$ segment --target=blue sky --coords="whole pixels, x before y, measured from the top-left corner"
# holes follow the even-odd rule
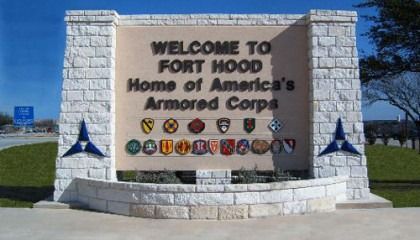
[[[360,15],[373,13],[372,10],[356,9],[352,6],[361,0],[318,0],[276,0],[242,0],[238,1],[216,0],[212,1],[164,0],[62,0],[0,0],[0,112],[6,112],[12,115],[14,106],[35,106],[35,118],[59,118],[60,94],[62,80],[61,76],[65,43],[65,27],[64,18],[65,10],[82,9],[114,9],[120,14],[191,13],[306,13],[311,9],[357,10]],[[395,119],[401,111],[384,103],[380,103],[373,106],[363,108],[364,119]],[[358,42],[359,51],[371,52],[372,48],[367,38],[359,35],[368,30],[368,24],[363,19],[359,19],[357,26]]]

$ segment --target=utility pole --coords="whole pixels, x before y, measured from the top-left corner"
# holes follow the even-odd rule
[[[418,152],[420,155],[420,118],[418,118],[415,122],[417,133],[417,139],[419,142],[418,146],[419,144]]]
[[[406,138],[407,139],[405,144],[406,146],[407,149],[408,147],[408,142],[410,138],[409,139],[408,132],[408,114],[409,113],[405,112],[405,131],[404,129]]]

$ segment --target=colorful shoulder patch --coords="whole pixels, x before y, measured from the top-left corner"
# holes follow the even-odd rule
[[[230,124],[231,123],[230,119],[226,118],[221,118],[217,120],[217,126],[219,130],[221,133],[225,133],[229,130]]]
[[[234,154],[235,150],[235,139],[222,139],[220,142],[220,153],[223,155],[230,155]]]
[[[177,153],[181,155],[185,155],[191,152],[191,146],[192,146],[190,141],[186,139],[181,139],[183,140],[179,140],[175,145],[175,149]]]
[[[236,150],[239,155],[244,155],[248,153],[250,148],[250,146],[249,141],[245,139],[242,139],[238,141],[236,145]]]
[[[163,126],[165,131],[166,132],[171,134],[176,132],[178,128],[179,124],[178,123],[175,119],[171,118],[170,118],[165,121]]]
[[[195,140],[192,144],[192,153],[198,155],[202,155],[207,153],[208,152],[207,143],[205,140],[199,139],[201,140]]]
[[[209,153],[210,152],[212,154],[216,154],[218,152],[219,148],[219,140],[215,139],[212,139],[208,140]]]
[[[256,119],[254,118],[244,118],[243,122],[243,126],[244,130],[248,133],[250,133],[255,129],[256,123]]]
[[[296,145],[296,140],[294,139],[283,139],[283,147],[285,152],[289,154],[293,153],[295,149]]]
[[[173,151],[173,140],[171,139],[164,139],[160,141],[160,150],[162,154],[167,155],[171,154]]]
[[[267,141],[263,140],[257,140],[259,139],[252,141],[252,151],[257,154],[263,154],[270,150],[270,145]]]
[[[271,151],[273,154],[277,154],[281,153],[283,147],[282,146],[282,142],[283,141],[279,140],[276,139],[271,141]]]
[[[125,148],[127,153],[131,155],[135,155],[140,152],[141,148],[141,144],[138,140],[134,139],[132,139],[126,143],[126,147]]]
[[[188,125],[188,128],[191,132],[196,133],[201,133],[205,128],[205,124],[201,119],[197,118],[195,118],[195,119],[191,121]]]
[[[152,130],[154,126],[154,120],[150,118],[144,118],[141,123],[142,128],[144,133],[149,134]]]
[[[143,145],[143,152],[146,154],[150,155],[154,154],[157,150],[157,145],[155,141],[151,139],[147,140],[146,140]]]
[[[276,133],[280,131],[280,130],[283,126],[283,125],[280,120],[279,120],[275,118],[273,119],[272,119],[268,125],[268,126],[271,131]]]

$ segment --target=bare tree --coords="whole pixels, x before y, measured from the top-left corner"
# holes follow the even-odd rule
[[[363,90],[365,103],[369,105],[379,101],[385,101],[405,112],[412,121],[416,123],[417,135],[420,141],[420,73],[408,72],[410,73],[404,73],[396,76],[374,80],[365,83]]]

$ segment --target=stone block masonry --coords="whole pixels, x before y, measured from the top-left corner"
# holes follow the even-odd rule
[[[56,174],[54,200],[63,202],[76,201],[75,189],[72,185],[72,180],[76,177],[88,177],[107,180],[116,180],[114,139],[115,133],[115,96],[114,92],[115,68],[116,26],[118,22],[118,14],[114,11],[69,11],[66,16],[67,28],[66,46],[64,62],[61,109],[59,123],[59,129],[60,133],[58,155],[56,163]],[[77,141],[79,125],[83,119],[87,122],[91,140],[107,157],[101,158],[92,157],[86,153],[81,153],[74,157],[61,158],[61,156]],[[114,204],[114,208],[125,212],[118,205]]]
[[[231,182],[231,170],[197,170],[196,173],[196,184],[208,185],[213,184],[230,184]]]
[[[224,220],[254,218],[278,215],[305,214],[310,213],[335,211],[336,201],[345,198],[347,177],[332,177],[328,178],[261,184],[187,185],[165,184],[149,184],[125,182],[118,182],[85,178],[79,178],[75,180],[76,200],[95,210],[123,215],[148,218],[183,219],[215,219]]]
[[[290,192],[281,188],[282,184],[262,185],[216,185],[212,187],[184,186],[178,185],[170,196],[159,193],[150,194],[169,187],[152,185],[132,185],[141,192],[149,192],[150,195],[122,195],[113,200],[104,198],[113,194],[102,189],[102,183],[92,181],[88,184],[94,188],[78,188],[76,178],[87,178],[101,180],[117,188],[115,164],[115,66],[116,31],[118,26],[211,26],[301,26],[307,28],[309,79],[310,132],[309,171],[316,179],[329,179],[336,175],[346,177],[346,197],[350,199],[367,198],[369,193],[364,142],[358,60],[355,34],[356,12],[320,10],[311,10],[307,15],[285,14],[195,14],[173,15],[119,15],[114,11],[105,11],[68,11],[66,15],[67,31],[59,125],[60,132],[55,185],[54,200],[63,202],[76,201],[83,201],[94,209],[129,215],[170,217],[193,218],[200,216],[208,219],[258,216],[262,212],[273,212],[284,214],[306,212],[319,208],[331,209],[324,202],[303,200],[309,197],[324,199],[323,194],[311,187],[305,191],[292,192],[292,202]],[[346,155],[340,152],[321,157],[317,156],[333,138],[335,122],[342,117],[347,138],[363,155]],[[60,157],[77,141],[81,119],[86,121],[91,140],[107,157],[99,158],[84,153],[64,158]],[[330,195],[334,195],[342,188],[343,184],[338,187],[329,187],[325,189],[325,202],[331,202]],[[202,195],[183,197],[186,192],[201,191]],[[220,198],[221,202],[213,195],[221,193],[221,189],[230,193]],[[213,183],[213,177],[200,179],[199,183]],[[209,206],[202,210],[200,204],[202,199],[207,199]],[[185,205],[167,208],[178,201],[186,201]],[[228,183],[228,177],[225,172],[226,177],[215,183]],[[151,199],[160,203],[156,205],[145,204]],[[276,201],[288,201],[279,205]],[[132,186],[122,182],[121,186]],[[273,190],[263,193],[273,186]],[[292,183],[297,186],[301,183]],[[243,205],[249,206],[246,210]]]
[[[317,10],[311,10],[307,17],[309,50],[308,52],[309,60],[310,82],[310,132],[311,154],[310,159],[311,172],[315,178],[329,177],[338,175],[349,176],[349,183],[347,193],[348,199],[368,198],[369,192],[367,176],[366,158],[364,154],[364,139],[361,109],[361,91],[355,33],[356,12]],[[331,142],[335,131],[335,124],[339,116],[343,121],[348,140],[363,154],[361,156],[345,155],[340,152],[326,156],[318,157],[319,153]]]

